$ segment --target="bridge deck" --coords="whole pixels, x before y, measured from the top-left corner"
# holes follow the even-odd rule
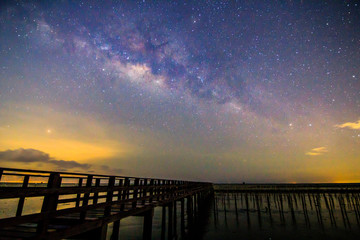
[[[212,184],[205,183],[171,180],[116,176],[80,174],[79,173],[53,172],[4,168],[0,168],[0,201],[14,201],[16,206],[12,209],[1,209],[2,212],[13,210],[13,215],[0,216],[0,239],[61,239],[77,235],[97,229],[101,229],[109,223],[116,222],[128,216],[151,214],[154,207],[168,204],[198,194],[206,193],[212,191]],[[37,200],[35,204],[27,206],[33,200]],[[0,208],[7,207],[3,203]],[[23,213],[25,208],[27,212]]]

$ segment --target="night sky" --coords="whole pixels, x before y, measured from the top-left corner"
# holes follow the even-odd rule
[[[7,167],[104,173],[109,174],[223,182],[360,182],[360,1],[307,1],[103,1],[0,1],[0,166]]]

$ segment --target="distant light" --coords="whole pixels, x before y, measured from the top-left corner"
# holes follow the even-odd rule
[[[293,123],[290,123],[289,126],[292,127],[293,125]]]
[[[307,126],[312,127],[312,124],[311,123]]]
[[[52,130],[51,129],[47,129],[47,133],[50,134],[52,133]]]
[[[357,77],[355,76],[357,75],[352,75],[353,78]]]

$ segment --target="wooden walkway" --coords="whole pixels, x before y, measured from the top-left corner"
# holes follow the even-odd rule
[[[206,183],[172,180],[100,175],[94,175],[75,173],[41,171],[18,169],[0,168],[0,239],[61,239],[68,238],[105,239],[109,222],[114,224],[111,239],[119,239],[120,220],[129,216],[144,216],[143,239],[151,239],[153,211],[155,206],[165,206],[169,207],[168,232],[168,239],[172,239],[172,221],[177,219],[172,216],[176,211],[176,201],[181,202],[181,226],[184,227],[185,203],[186,198],[186,207],[187,221],[191,221],[193,213],[198,207],[202,200],[213,191],[212,183]],[[11,210],[6,203],[14,203],[12,214],[4,214]],[[5,216],[1,216],[2,212]]]

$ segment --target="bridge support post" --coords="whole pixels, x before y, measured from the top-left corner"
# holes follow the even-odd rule
[[[144,217],[143,232],[143,240],[151,240],[152,236],[152,226],[154,211],[154,209],[152,209],[144,213]]]
[[[187,220],[188,222],[187,225],[189,229],[192,223],[193,217],[192,202],[192,197],[190,196],[191,197],[187,197]]]
[[[200,209],[202,205],[202,200],[203,202],[202,198],[202,194],[200,191],[197,196],[197,206],[198,204],[197,208],[199,212],[200,210]]]
[[[114,222],[113,225],[113,229],[111,237],[111,240],[118,240],[119,238],[120,221],[120,220],[118,220]]]
[[[173,227],[174,225],[173,230],[174,228],[174,234],[176,237],[177,233],[177,203],[178,202],[174,201],[174,208],[173,206],[174,212],[174,222]]]
[[[99,240],[106,240],[107,232],[107,230],[108,224],[105,224],[98,229],[95,230],[97,230],[97,234],[93,236],[95,237],[94,240],[96,239]]]
[[[195,219],[196,217],[196,212],[198,211],[197,206],[198,199],[197,196],[198,196],[197,193],[193,195],[193,208]]]
[[[166,224],[166,206],[162,206],[162,219],[161,234],[161,240],[165,240]]]
[[[185,219],[184,203],[184,198],[180,200],[181,202],[181,221],[180,219],[181,223],[181,235],[183,238],[185,231],[185,221],[184,217]]]
[[[168,238],[169,240],[172,239],[173,235],[173,204],[172,202],[168,204]]]

